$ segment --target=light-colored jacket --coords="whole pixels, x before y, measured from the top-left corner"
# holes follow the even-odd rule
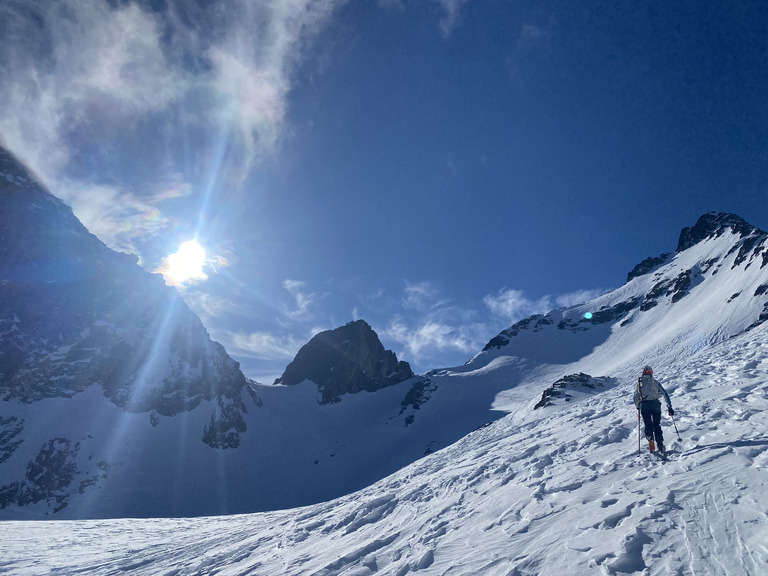
[[[639,378],[636,390],[634,396],[634,403],[639,410],[642,401],[659,400],[662,394],[668,407],[671,410],[671,402],[668,394],[657,380],[651,374],[644,374]]]

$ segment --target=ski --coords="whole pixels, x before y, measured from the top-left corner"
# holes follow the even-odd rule
[[[674,454],[674,450],[668,450],[664,452],[663,453],[658,450],[650,453],[656,456],[656,457],[663,462],[667,461],[669,457],[669,455]]]

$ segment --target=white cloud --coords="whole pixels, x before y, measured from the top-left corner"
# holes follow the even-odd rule
[[[405,356],[417,360],[436,351],[458,351],[464,353],[477,352],[479,341],[470,334],[471,327],[453,326],[431,320],[427,320],[416,326],[408,326],[400,317],[395,317],[384,331],[384,335],[399,343],[405,347]]]
[[[70,205],[78,219],[86,225],[88,229],[112,249],[142,256],[133,244],[134,238],[156,234],[165,228],[171,222],[162,213],[157,205],[159,201],[152,197],[140,197],[117,186],[80,183],[65,179],[56,188],[57,195]],[[161,194],[160,200],[167,198],[166,194]]]
[[[310,307],[318,295],[304,290],[305,284],[304,282],[287,279],[283,282],[283,287],[289,292],[294,299],[295,303],[295,309],[291,310],[285,309],[284,314],[293,320],[308,320],[312,318]]]
[[[556,298],[556,303],[558,307],[569,307],[578,305],[594,299],[608,292],[608,290],[602,289],[594,289],[590,290],[582,290],[562,295]]]
[[[530,299],[521,290],[502,288],[498,293],[485,296],[483,301],[491,313],[508,321],[515,321],[536,314],[546,313],[557,307],[570,307],[586,302],[606,293],[606,290],[601,289],[581,290],[561,295],[553,299],[549,294],[537,300]]]
[[[0,79],[0,131],[7,146],[41,176],[52,192],[65,197],[84,224],[114,248],[135,252],[134,239],[156,232],[167,223],[157,206],[159,190],[129,189],[118,180],[97,179],[115,166],[98,166],[96,180],[91,176],[66,176],[70,160],[99,150],[101,164],[114,162],[127,152],[121,148],[140,127],[159,124],[166,132],[178,134],[191,125],[208,129],[211,138],[193,141],[199,155],[210,156],[223,140],[233,140],[237,161],[220,169],[242,180],[257,155],[274,151],[284,127],[287,95],[291,86],[293,72],[308,42],[343,0],[275,0],[260,2],[236,0],[225,5],[185,2],[170,5],[163,11],[153,11],[140,1],[112,3],[101,0],[30,0],[0,7]],[[179,180],[178,171],[171,160],[166,178]],[[177,182],[183,190],[190,186]]]
[[[460,14],[462,6],[469,0],[436,0],[441,6],[443,8],[444,14],[439,23],[439,25],[444,37],[449,37],[453,31],[458,25],[460,21]]]
[[[522,290],[508,289],[504,288],[494,295],[488,295],[483,298],[483,302],[494,315],[499,316],[508,320],[515,320],[538,313],[545,313],[552,309],[551,301],[549,296],[545,296],[538,300],[532,300],[525,296]]]
[[[423,282],[413,283],[406,281],[402,303],[403,307],[407,309],[411,309],[424,312],[437,310],[445,306],[450,303],[450,299],[441,298],[438,290],[430,283],[425,281]]]
[[[291,361],[304,343],[291,336],[278,336],[265,332],[253,332],[251,333],[235,333],[229,334],[230,345],[226,349],[233,354],[255,359],[267,361]]]
[[[217,296],[201,291],[190,290],[183,293],[184,299],[192,310],[198,315],[206,326],[213,320],[221,317],[227,314],[231,314],[237,312],[243,313],[242,306],[230,300],[230,299]]]

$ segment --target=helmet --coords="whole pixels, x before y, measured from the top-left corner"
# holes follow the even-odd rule
[[[650,365],[646,365],[643,370],[643,374],[645,375],[647,374],[651,375],[653,374],[653,370]]]

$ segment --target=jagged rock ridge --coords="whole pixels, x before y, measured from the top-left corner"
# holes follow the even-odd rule
[[[385,350],[374,330],[364,320],[357,320],[339,328],[319,333],[300,349],[295,358],[287,367],[282,376],[276,380],[274,384],[295,385],[309,379],[316,385],[321,395],[321,403],[337,402],[342,395],[364,391],[372,392],[401,382],[415,376],[407,361],[398,361],[393,351]]]

